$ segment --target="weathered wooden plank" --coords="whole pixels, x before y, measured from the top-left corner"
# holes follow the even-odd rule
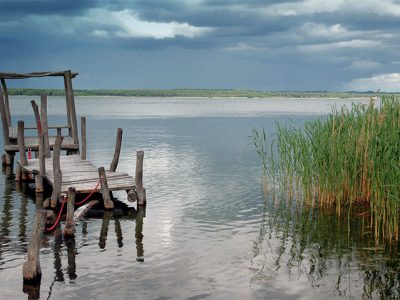
[[[75,150],[79,149],[79,145],[78,144],[74,144],[72,138],[67,136],[64,136],[64,137],[61,148],[63,150]],[[34,151],[38,151],[38,138],[36,137],[25,137],[25,144],[26,148],[30,148]],[[17,152],[18,150],[18,145],[14,144],[7,144],[9,145],[5,145],[5,150],[8,151],[12,151]],[[50,138],[49,136],[49,143],[51,150],[52,148],[53,150],[56,137],[51,136]]]

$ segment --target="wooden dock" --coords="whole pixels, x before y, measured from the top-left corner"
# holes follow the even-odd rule
[[[91,193],[95,188],[95,192],[101,192],[101,188],[100,185],[96,186],[99,181],[99,177],[98,168],[90,161],[81,159],[80,155],[60,156],[60,165],[62,174],[61,193],[67,193],[69,187],[75,187],[77,193]],[[129,174],[115,171],[105,170],[109,191],[125,190],[134,189],[135,187],[135,179],[131,176]],[[28,159],[28,165],[21,166],[23,172],[30,174],[39,174],[40,170],[40,166],[39,159]],[[53,158],[45,158],[46,171],[44,177],[51,186],[54,187],[54,183]]]

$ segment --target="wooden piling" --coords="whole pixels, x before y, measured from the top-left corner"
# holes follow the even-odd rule
[[[6,111],[7,121],[9,126],[11,126],[11,118],[9,102],[8,91],[6,83],[4,78],[1,78],[1,84],[3,93],[4,103]]]
[[[76,192],[74,187],[69,187],[68,192],[67,208],[66,223],[65,227],[63,232],[64,236],[73,236],[75,232],[74,217],[75,198],[75,194]]]
[[[39,147],[39,174],[35,174],[35,189],[37,193],[41,193],[44,192],[44,184],[45,164],[45,136],[44,131],[41,135],[40,133],[38,137]]]
[[[37,130],[38,135],[41,134],[42,134],[42,128],[40,115],[38,106],[34,100],[31,100],[31,103],[34,114],[36,120]]]
[[[72,85],[72,75],[70,70],[64,72],[64,78],[66,97],[67,101],[67,105],[68,123],[71,127],[71,131],[74,144],[79,144],[78,136],[77,123],[75,107],[74,97]],[[79,153],[79,149],[77,152]]]
[[[55,142],[54,146],[53,155],[53,164],[54,180],[53,191],[51,197],[51,207],[54,208],[57,206],[57,201],[61,193],[62,175],[61,169],[60,166],[60,156],[61,146],[63,138],[62,136],[58,135]]]
[[[146,197],[145,190],[143,187],[143,167],[144,151],[137,151],[136,169],[135,174],[135,181],[137,197],[138,201],[138,205],[144,205],[146,201]]]
[[[21,166],[25,166],[28,165],[28,161],[26,157],[25,147],[24,128],[24,121],[18,121],[17,138],[18,147],[20,156],[20,162]]]
[[[40,281],[41,277],[41,272],[39,255],[40,245],[46,220],[46,211],[42,209],[37,209],[35,218],[33,231],[28,247],[27,257],[27,261],[23,265],[23,279],[24,283],[29,282],[33,282]]]
[[[8,97],[5,99],[6,95],[3,96],[2,88],[0,88],[0,111],[2,123],[3,139],[4,146],[10,145],[9,129],[11,125],[11,121],[9,121],[9,116],[10,114],[8,105],[7,101]],[[3,165],[12,165],[14,156],[12,152],[5,151],[5,160],[3,161]]]
[[[86,117],[82,116],[81,119],[81,144],[82,142],[81,149],[82,149],[81,154],[81,158],[82,160],[86,160],[87,149],[87,145],[86,128]]]
[[[119,160],[121,148],[122,140],[123,129],[122,128],[118,128],[117,131],[116,141],[114,154],[113,159],[110,165],[110,171],[115,172],[117,168]]]
[[[47,158],[51,157],[49,142],[48,129],[48,125],[47,106],[47,95],[41,95],[41,101],[40,114],[42,131],[44,139],[44,148],[43,150]]]
[[[110,192],[108,188],[107,180],[104,167],[99,167],[98,169],[99,177],[101,185],[101,190],[104,202],[104,205],[105,209],[113,209],[114,207],[114,205],[112,201],[110,196]]]
[[[22,181],[22,167],[18,164],[17,163],[15,174],[15,181],[18,182]]]

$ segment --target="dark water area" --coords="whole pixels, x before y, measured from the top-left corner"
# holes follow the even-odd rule
[[[114,151],[116,130],[119,126],[124,130],[121,155],[118,170],[134,174],[136,150],[144,150],[144,184],[147,194],[147,208],[143,210],[126,201],[126,193],[113,193],[119,200],[132,208],[130,214],[107,212],[85,218],[76,224],[77,231],[74,239],[64,240],[59,230],[45,237],[40,252],[42,274],[41,285],[33,289],[22,285],[22,271],[35,212],[35,195],[29,185],[15,183],[13,169],[0,171],[0,242],[0,299],[9,299],[188,299],[396,299],[400,297],[400,256],[398,243],[375,245],[368,232],[368,218],[361,212],[349,224],[346,218],[339,218],[333,212],[295,209],[286,205],[286,200],[274,192],[274,187],[263,181],[261,164],[249,137],[253,128],[264,128],[270,138],[275,132],[275,120],[300,128],[305,121],[322,117],[329,112],[332,105],[350,105],[349,100],[325,99],[182,99],[176,98],[136,99],[112,97],[86,98],[77,98],[76,108],[79,116],[87,116],[88,158],[98,166],[109,167]],[[26,123],[34,123],[28,98],[18,96],[12,103],[13,120],[24,119]],[[62,124],[64,104],[61,98],[49,98],[49,123]]]

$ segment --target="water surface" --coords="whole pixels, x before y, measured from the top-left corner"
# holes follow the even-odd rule
[[[305,121],[322,117],[331,110],[332,106],[351,105],[351,100],[329,99],[148,98],[102,97],[77,97],[76,102],[78,117],[87,116],[88,144],[88,158],[98,165],[108,167],[113,155],[117,127],[124,128],[122,151],[118,170],[134,174],[136,150],[145,150],[144,179],[148,202],[146,210],[124,216],[115,216],[110,212],[78,222],[76,239],[64,241],[60,234],[47,235],[43,243],[40,256],[43,275],[39,291],[23,290],[22,269],[35,211],[35,196],[27,186],[15,185],[13,172],[5,170],[0,174],[0,250],[0,291],[3,299],[23,299],[35,293],[43,299],[110,299],[204,299],[342,299],[399,297],[399,254],[398,245],[375,246],[360,223],[366,220],[360,217],[351,226],[357,230],[348,234],[347,222],[328,212],[294,212],[277,203],[270,190],[263,188],[261,165],[249,138],[252,127],[265,128],[269,137],[274,135],[274,122],[279,121],[300,127]],[[12,100],[11,108],[14,122],[23,118],[27,123],[34,122],[28,97],[17,97]],[[64,98],[50,97],[49,102],[49,121],[58,124],[66,122]],[[120,201],[126,202],[126,193],[114,193]],[[358,102],[368,103],[368,99],[357,99]]]

